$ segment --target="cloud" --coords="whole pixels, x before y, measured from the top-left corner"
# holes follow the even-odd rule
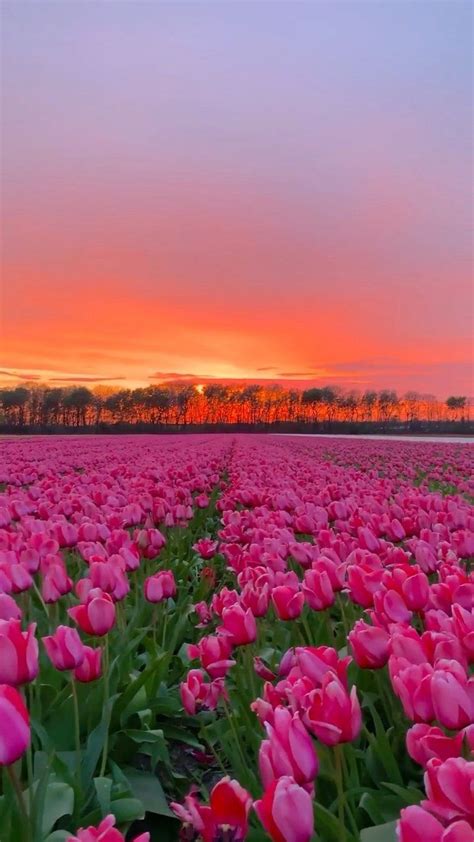
[[[169,381],[188,381],[192,382],[196,381],[203,382],[201,381],[221,380],[221,378],[211,375],[202,375],[194,373],[166,372],[164,371],[158,371],[148,376],[148,379],[152,380]]]
[[[18,380],[31,381],[41,380],[41,375],[28,373],[26,374],[21,373],[7,370],[0,370],[0,375],[2,375],[14,378]]]
[[[279,372],[278,375],[280,377],[313,377],[317,376],[314,372],[310,371],[298,372],[293,372]]]
[[[50,381],[56,383],[70,383],[74,384],[79,383],[85,383],[89,382],[94,383],[102,383],[105,381],[109,382],[114,381],[123,381],[127,379],[123,376],[105,376],[101,377],[95,376],[71,376],[69,377],[55,377],[49,378]]]
[[[276,368],[278,367],[272,366],[268,366],[264,367],[258,367],[256,370],[256,371],[261,372],[272,371],[276,371]]]

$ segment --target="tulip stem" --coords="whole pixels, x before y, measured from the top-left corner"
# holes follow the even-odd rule
[[[30,839],[29,826],[29,820],[24,797],[24,794],[15,771],[13,765],[5,767],[13,789],[14,789],[17,799],[26,834],[26,839]]]
[[[167,628],[168,612],[168,600],[166,599],[164,603],[164,617],[163,621],[162,642],[162,648],[164,652],[165,650],[166,632]]]
[[[341,842],[346,842],[347,838],[344,815],[344,796],[343,773],[343,769],[342,765],[343,761],[343,755],[342,757],[343,747],[340,743],[334,746],[335,756],[335,762],[336,782],[337,792],[338,816],[341,829]]]
[[[108,750],[109,726],[109,714],[108,710],[109,696],[109,649],[108,636],[105,637],[104,654],[104,665],[103,669],[104,677],[104,714],[107,720],[107,725],[104,743],[100,772],[100,776],[103,777],[105,772],[107,760]]]
[[[77,690],[73,674],[71,672],[71,685],[74,710],[75,741],[76,761],[76,775],[78,791],[78,796],[80,791],[81,771],[81,754],[80,731],[79,708],[77,694]]]

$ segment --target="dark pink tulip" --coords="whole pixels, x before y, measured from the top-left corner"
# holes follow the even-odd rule
[[[27,568],[19,563],[17,564],[12,564],[7,572],[11,583],[13,593],[22,593],[29,589],[33,584],[33,580]]]
[[[268,738],[261,743],[259,755],[259,764],[260,774],[264,788],[268,788],[272,781],[285,775],[293,777],[296,782],[312,793],[314,789],[314,781],[318,771],[318,760],[311,737],[297,714],[293,714],[286,708],[279,706],[275,708],[273,722],[265,725]]]
[[[265,681],[273,681],[276,677],[274,673],[269,669],[261,658],[257,656],[255,657],[253,662],[254,666],[254,670],[257,675]]]
[[[114,602],[110,594],[104,592],[99,588],[94,588],[89,591],[86,602],[74,607],[68,609],[69,616],[73,618],[81,630],[90,635],[101,636],[106,635],[115,624],[116,615]]]
[[[14,599],[8,594],[4,593],[0,593],[0,620],[20,619],[22,615],[22,611]]]
[[[456,661],[439,661],[431,679],[431,691],[435,718],[445,727],[451,729],[458,729],[471,724],[474,720],[474,677],[468,680],[464,671]],[[447,669],[442,669],[442,665],[446,665]]]
[[[423,767],[425,767],[429,759],[434,757],[444,761],[450,757],[458,757],[461,755],[463,742],[463,731],[452,737],[447,736],[440,728],[419,723],[414,725],[407,731],[406,740],[407,751],[412,759]]]
[[[304,596],[303,592],[294,590],[290,587],[286,586],[279,586],[272,589],[271,597],[278,618],[284,620],[291,620],[300,616],[304,606]]]
[[[365,608],[373,607],[374,601],[374,596],[379,590],[384,570],[377,558],[377,564],[368,560],[358,565],[352,564],[347,567],[347,577],[349,588],[349,593],[351,600]]]
[[[208,538],[202,538],[193,544],[193,548],[203,559],[208,560],[214,557],[216,553],[218,546],[218,541],[214,541]]]
[[[208,606],[206,602],[202,601],[193,606],[194,610],[199,618],[200,622],[197,628],[205,626],[209,624],[212,620],[212,616]]]
[[[74,678],[83,683],[88,683],[98,679],[102,674],[101,666],[102,650],[101,648],[95,649],[88,646],[84,646],[84,659],[80,665],[74,669]]]
[[[260,588],[250,582],[245,585],[240,595],[242,607],[246,608],[250,608],[255,617],[262,617],[267,613],[270,600],[270,589],[268,584],[263,584]]]
[[[394,692],[400,698],[406,717],[415,722],[432,722],[435,718],[431,689],[431,683],[433,672],[433,668],[429,663],[411,664],[404,659],[391,656],[389,660],[389,672]]]
[[[235,646],[246,645],[255,641],[257,636],[257,630],[255,618],[250,609],[244,610],[239,604],[235,604],[223,609],[222,616],[222,626],[217,630],[229,637],[230,642]]]
[[[333,672],[328,671],[322,680],[321,687],[311,692],[308,697],[308,705],[305,712],[304,721],[314,734],[326,745],[333,745],[344,742],[349,742],[357,738],[360,732],[362,719],[360,707],[355,686],[349,695],[345,687]]]
[[[180,694],[182,703],[185,711],[190,715],[195,715],[197,706],[204,703],[207,697],[208,687],[205,682],[205,677],[203,671],[199,669],[194,669],[189,671],[186,680],[180,684]]]
[[[324,677],[328,671],[333,672],[346,687],[347,685],[347,669],[352,660],[349,655],[341,659],[335,649],[331,647],[321,646],[317,647],[297,647],[295,650],[296,661],[300,668],[302,675],[308,677],[316,685],[320,685]]]
[[[335,602],[335,597],[330,578],[327,572],[310,569],[305,572],[302,588],[305,599],[307,603],[312,610],[319,611],[323,610],[331,606]]]
[[[36,624],[31,624],[25,632],[21,632],[21,621],[17,619],[0,620],[0,683],[18,686],[34,680],[39,672],[38,653],[38,643],[35,636]]]
[[[442,842],[442,839],[444,827],[437,819],[421,807],[417,805],[413,805],[401,810],[400,817],[397,827],[397,835],[399,842]]]
[[[30,743],[30,732],[29,715],[20,694],[14,687],[5,684],[0,686],[0,766],[11,765],[21,757]]]
[[[262,798],[254,803],[254,808],[264,828],[274,842],[309,842],[314,832],[314,821],[312,797],[306,790],[298,785],[292,777],[286,776],[273,781],[266,790]]]
[[[386,630],[375,626],[370,626],[362,620],[358,620],[349,634],[348,637],[355,660],[360,668],[378,669],[384,666],[388,660],[390,649],[390,635]]]
[[[59,625],[53,635],[43,637],[43,642],[48,655],[53,665],[57,669],[61,671],[70,670],[74,669],[82,664],[84,657],[84,646],[77,631],[72,628],[61,625]]]
[[[153,603],[159,603],[167,599],[176,595],[176,585],[172,571],[161,571],[145,580],[144,589],[144,594],[147,601]]]

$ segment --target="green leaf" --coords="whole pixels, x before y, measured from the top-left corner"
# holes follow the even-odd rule
[[[113,781],[109,778],[103,777],[94,777],[94,785],[97,797],[102,813],[103,818],[110,813],[110,806],[112,785]]]
[[[144,818],[145,809],[142,801],[135,798],[122,798],[112,802],[111,809],[116,818],[116,822],[118,826],[129,823]]]
[[[401,798],[404,805],[416,805],[423,799],[424,795],[421,791],[413,787],[408,788],[404,788],[392,783],[382,782],[381,785],[387,788]]]
[[[56,830],[45,839],[44,842],[66,842],[67,839],[69,839],[71,834],[70,831],[62,830]]]
[[[396,842],[396,821],[391,822],[373,827],[362,829],[360,836],[360,842]]]
[[[72,815],[74,808],[74,791],[69,785],[63,782],[56,781],[50,782],[47,788],[44,802],[42,820],[42,834],[45,835],[51,831],[57,821],[62,817],[68,815]]]
[[[136,798],[140,799],[147,811],[175,818],[174,815],[168,806],[162,787],[157,777],[151,773],[143,772],[128,767],[123,770],[130,785],[132,791]]]
[[[315,825],[318,837],[322,842],[340,842],[341,836],[341,827],[337,818],[319,803],[315,801]],[[346,828],[346,838],[347,842],[353,842],[354,838]]]

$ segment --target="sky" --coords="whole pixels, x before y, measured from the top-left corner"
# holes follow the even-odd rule
[[[167,2],[156,0],[2,0],[2,20],[2,235],[1,272],[0,385],[39,380],[59,385],[74,383],[138,386],[174,379],[276,380],[301,386],[331,384],[360,389],[385,387],[438,394],[472,394],[472,98],[471,3],[458,0],[358,0]]]

